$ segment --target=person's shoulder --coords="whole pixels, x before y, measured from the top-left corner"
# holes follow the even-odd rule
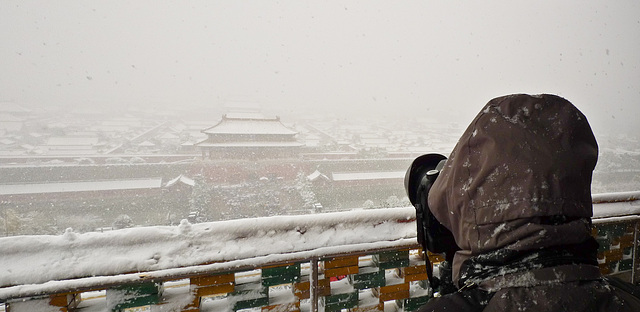
[[[484,311],[489,312],[518,311],[526,307],[526,311],[535,312],[551,311],[566,312],[589,311],[605,311],[635,312],[640,311],[640,298],[635,296],[631,291],[618,287],[604,279],[598,278],[591,280],[579,280],[537,285],[528,287],[515,287],[499,289],[489,302]]]
[[[483,311],[493,295],[493,293],[489,293],[480,289],[477,288],[461,292],[456,292],[439,297],[436,297],[432,299],[419,309],[418,312],[445,311],[471,311],[469,312]]]
[[[623,301],[624,305],[628,307],[633,307],[633,311],[640,311],[640,286],[624,281],[614,277],[604,277],[603,280],[606,284],[608,289],[611,289],[620,300]]]

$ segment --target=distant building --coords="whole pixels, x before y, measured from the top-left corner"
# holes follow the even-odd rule
[[[296,141],[298,132],[288,128],[282,124],[279,117],[267,117],[258,113],[235,113],[223,115],[219,123],[201,131],[207,135],[207,139],[194,145],[202,151],[203,158],[222,159],[266,159],[298,157],[302,151],[303,143]]]
[[[16,132],[22,130],[24,123],[24,119],[15,116],[10,114],[6,114],[0,113],[0,130],[3,130],[9,132]]]
[[[165,224],[168,210],[162,206],[164,202],[162,183],[162,178],[158,177],[150,178],[78,181],[63,181],[4,184],[0,185],[0,200],[7,209],[12,209],[25,218],[39,217],[44,223],[50,223],[61,229],[79,226],[71,224],[79,217],[86,219],[86,224],[110,224],[120,215],[126,214],[139,225],[150,224]],[[91,228],[84,228],[83,231]]]
[[[190,201],[192,198],[192,194],[195,184],[195,180],[181,174],[177,177],[165,183],[163,187],[163,195],[162,206],[167,213],[167,223],[173,225],[178,224],[183,218],[188,218],[190,222],[197,222],[198,216],[191,216],[191,206]]]
[[[33,112],[31,110],[12,102],[0,102],[0,114],[10,114],[16,116],[27,116],[32,114]]]
[[[97,154],[100,140],[97,136],[54,136],[56,137],[51,137],[46,140],[45,144],[39,146],[39,150],[45,151],[46,154],[57,155],[88,155]]]
[[[332,172],[326,175],[317,170],[306,177],[312,184],[314,192],[318,201],[324,209],[333,210],[361,208],[366,207],[365,202],[370,201],[372,207],[392,207],[397,206],[400,204],[390,202],[391,197],[397,199],[406,197],[404,191],[403,183],[405,171],[377,171],[355,172],[348,171],[338,172]]]

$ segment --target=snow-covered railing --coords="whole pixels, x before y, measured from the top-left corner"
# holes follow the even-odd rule
[[[594,210],[593,223],[593,235],[599,243],[598,260],[602,274],[614,275],[636,284],[640,279],[638,270],[639,264],[638,245],[640,237],[640,191],[636,192],[626,192],[603,194],[596,194],[592,196]]]
[[[0,301],[46,295],[114,288],[123,285],[153,283],[232,272],[239,272],[294,263],[310,262],[346,255],[367,255],[373,252],[383,252],[416,248],[415,214],[413,208],[396,208],[295,216],[284,216],[195,224],[184,221],[179,226],[134,228],[101,233],[74,233],[71,229],[59,236],[27,236],[0,238]],[[15,301],[9,305],[24,304]]]
[[[361,311],[383,311],[385,304],[393,304],[409,312],[431,296],[426,281],[425,265],[417,246],[414,208],[410,207],[295,216],[284,216],[195,224],[184,222],[178,226],[134,228],[102,233],[75,233],[70,229],[61,236],[21,236],[0,238],[0,299],[11,312],[33,311],[35,306],[44,305],[52,309],[34,309],[40,311],[67,311],[79,306],[90,304],[96,292],[101,294],[103,308],[90,311],[118,311],[136,307],[141,311],[230,311],[252,307],[263,307],[263,311],[273,309],[317,311],[319,304],[326,310],[359,307]],[[627,280],[636,281],[638,230],[640,219],[640,192],[594,195],[594,235],[600,243],[599,258],[601,270],[607,274],[615,274]]]

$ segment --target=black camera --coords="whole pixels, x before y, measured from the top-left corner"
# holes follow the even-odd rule
[[[447,262],[451,262],[456,251],[460,249],[457,245],[451,231],[441,224],[430,211],[428,203],[428,198],[429,192],[446,162],[446,157],[440,154],[425,154],[415,159],[407,171],[405,177],[405,189],[409,199],[416,210],[417,236],[418,241],[425,251],[438,254],[443,254]],[[450,270],[448,270],[440,280],[433,277],[430,263],[427,256],[427,270],[431,287],[435,289],[440,286],[450,288]],[[444,267],[449,267],[447,263]]]

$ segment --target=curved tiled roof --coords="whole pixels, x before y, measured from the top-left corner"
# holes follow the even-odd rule
[[[297,132],[288,128],[281,123],[279,117],[271,118],[267,118],[261,115],[251,114],[252,115],[228,114],[223,116],[222,120],[217,124],[209,128],[201,131],[206,134],[250,134],[287,135],[295,135]]]

